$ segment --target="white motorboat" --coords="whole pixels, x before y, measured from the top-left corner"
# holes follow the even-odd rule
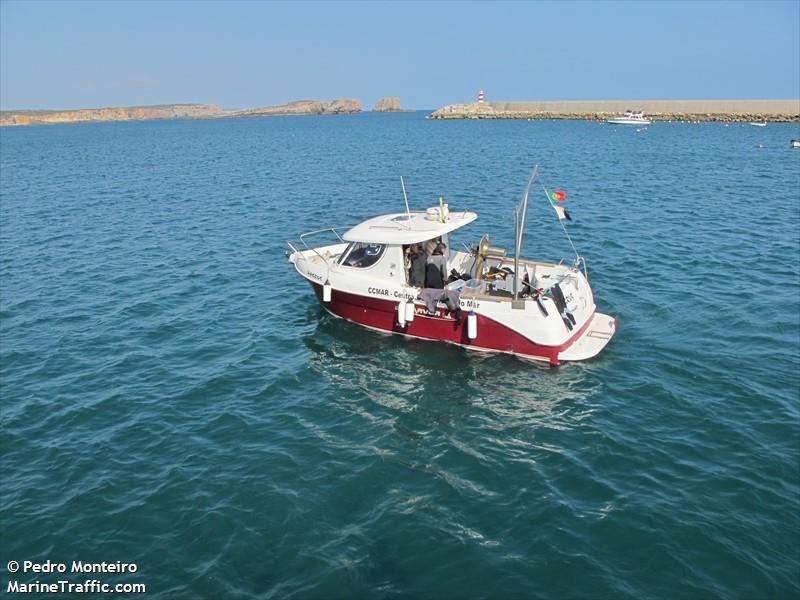
[[[794,139],[790,141],[790,147],[793,148],[800,148],[800,139]]]
[[[447,342],[473,350],[507,353],[556,365],[566,361],[579,361],[595,357],[609,342],[617,328],[616,319],[597,311],[583,258],[576,254],[573,264],[557,264],[520,258],[528,193],[537,173],[535,169],[516,214],[514,256],[505,249],[491,246],[489,236],[484,234],[477,247],[454,251],[450,249],[453,234],[479,217],[474,211],[451,211],[440,197],[438,205],[421,212],[410,212],[406,199],[406,211],[373,217],[341,233],[332,227],[300,235],[303,250],[291,243],[288,258],[298,273],[310,283],[323,306],[330,314],[375,330],[421,339]],[[442,253],[426,259],[429,278],[422,284],[406,256],[420,261],[419,245],[437,246]],[[309,246],[309,238],[335,234],[334,243]],[[445,283],[431,283],[430,274],[437,271],[450,279]]]
[[[648,125],[652,123],[651,119],[645,116],[642,111],[625,111],[623,116],[609,119],[605,122],[609,124],[644,125]]]
[[[758,122],[751,122],[750,125],[758,127],[765,127],[767,126],[767,122],[765,121],[762,121]]]

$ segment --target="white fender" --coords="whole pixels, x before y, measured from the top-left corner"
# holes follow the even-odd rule
[[[398,323],[401,327],[405,327],[406,323],[406,304],[405,300],[401,300],[397,306],[397,317]]]
[[[467,318],[467,334],[469,339],[473,340],[477,338],[477,316],[474,311],[470,311]]]
[[[406,305],[406,311],[405,320],[407,324],[413,322],[415,314],[415,305],[412,299]]]
[[[332,293],[332,289],[331,285],[327,282],[323,285],[323,301],[325,302],[329,302],[331,301]]]

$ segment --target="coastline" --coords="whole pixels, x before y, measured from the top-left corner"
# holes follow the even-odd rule
[[[330,101],[300,100],[276,106],[237,110],[226,110],[215,104],[177,104],[125,107],[94,108],[67,110],[0,110],[0,126],[16,126],[73,123],[176,119],[204,119],[299,115],[350,114],[363,112],[360,100],[340,99]]]
[[[643,111],[652,121],[725,122],[800,122],[800,99],[782,100],[588,100],[479,102],[447,105],[428,114],[425,118],[433,120],[466,119],[580,120],[593,120],[602,121],[630,110]],[[332,115],[364,113],[360,100],[341,99],[330,101],[301,100],[278,106],[238,110],[225,110],[215,104],[180,104],[64,110],[0,110],[0,126],[16,126],[50,124],[169,119],[207,119],[302,115]],[[376,105],[372,112],[413,112],[413,109],[399,109],[399,102],[380,108]]]

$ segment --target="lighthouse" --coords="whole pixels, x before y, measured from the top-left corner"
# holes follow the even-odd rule
[[[481,90],[478,93],[477,103],[483,103],[484,101],[484,92],[485,91]]]

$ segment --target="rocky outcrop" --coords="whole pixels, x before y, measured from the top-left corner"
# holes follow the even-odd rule
[[[790,122],[800,121],[800,100],[704,100],[646,101],[636,100],[632,101],[561,101],[472,103],[448,105],[428,115],[427,119],[550,119],[603,120],[620,115],[627,110],[642,110],[653,120],[670,121],[702,121],[747,122],[757,121]]]
[[[400,99],[396,97],[385,97],[387,98],[382,98],[377,101],[372,110],[374,112],[398,112],[402,111],[400,104]]]
[[[179,104],[175,105],[165,105],[134,107],[69,110],[63,111],[0,111],[0,125],[17,125],[67,123],[102,121],[121,121],[155,119],[192,118],[211,118],[223,116],[224,112],[219,106],[212,104]]]
[[[322,101],[304,100],[292,102],[283,105],[229,112],[227,116],[238,117],[304,115],[338,114],[357,113],[362,111],[361,101],[349,99],[340,99],[331,101]]]
[[[509,118],[507,117],[502,117],[494,108],[490,103],[484,102],[483,103],[475,102],[467,104],[458,104],[448,105],[427,116],[428,119],[474,119]]]

